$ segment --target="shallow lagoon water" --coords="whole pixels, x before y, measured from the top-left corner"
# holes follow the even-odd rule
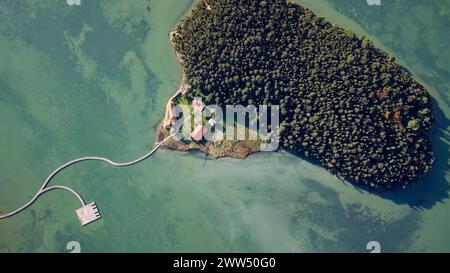
[[[86,162],[65,170],[51,182],[72,186],[88,201],[96,201],[104,218],[90,226],[81,227],[73,211],[79,207],[78,201],[68,193],[54,192],[45,195],[29,209],[13,218],[0,221],[0,252],[67,252],[66,246],[69,241],[79,241],[83,252],[260,251],[325,252],[366,252],[366,243],[375,240],[381,243],[382,251],[450,251],[449,186],[449,93],[448,14],[439,11],[450,6],[442,1],[397,1],[393,4],[383,3],[381,7],[364,6],[360,1],[352,6],[345,1],[315,1],[300,1],[331,21],[372,37],[378,46],[392,53],[416,77],[427,86],[435,99],[437,121],[432,135],[437,157],[432,173],[419,183],[403,191],[374,194],[350,184],[341,182],[321,168],[284,152],[255,154],[243,161],[231,159],[210,160],[200,153],[187,154],[163,151],[136,166],[120,169],[96,162]],[[193,2],[189,0],[85,1],[78,7],[69,7],[62,1],[12,1],[0,0],[0,210],[5,211],[19,206],[34,194],[50,171],[63,162],[83,155],[102,155],[117,161],[125,161],[138,157],[153,145],[156,125],[163,115],[165,102],[175,90],[181,77],[174,53],[168,43],[168,32]]]

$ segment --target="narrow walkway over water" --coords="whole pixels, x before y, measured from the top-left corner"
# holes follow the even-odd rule
[[[149,151],[148,153],[137,159],[132,161],[120,163],[115,162],[107,158],[93,156],[77,158],[62,165],[56,169],[48,176],[39,190],[33,197],[33,198],[26,203],[22,206],[15,210],[5,214],[0,214],[0,219],[4,219],[16,215],[30,206],[42,195],[46,192],[59,189],[60,190],[65,190],[75,195],[80,201],[83,206],[87,205],[86,204],[82,197],[74,190],[66,186],[58,185],[47,187],[50,181],[60,172],[66,168],[75,164],[85,161],[102,161],[116,167],[125,167],[134,165],[146,159],[154,154],[161,146],[161,145],[174,136],[174,133],[160,142],[156,143],[154,148]]]

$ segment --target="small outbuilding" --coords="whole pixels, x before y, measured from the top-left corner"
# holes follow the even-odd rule
[[[204,104],[200,101],[196,99],[194,99],[192,103],[192,106],[195,112],[202,112],[204,108]]]
[[[193,140],[198,142],[198,141],[202,140],[204,131],[203,125],[198,125],[191,134],[191,137]]]

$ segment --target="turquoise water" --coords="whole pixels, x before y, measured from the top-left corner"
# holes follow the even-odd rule
[[[67,252],[66,246],[69,241],[79,241],[83,252],[259,251],[332,252],[366,252],[366,243],[375,240],[380,242],[383,251],[450,251],[449,150],[450,36],[448,32],[450,4],[445,1],[382,1],[382,7],[364,6],[365,1],[328,1],[306,0],[301,2],[332,21],[372,37],[378,46],[394,54],[400,63],[428,87],[435,100],[437,121],[432,135],[437,157],[432,173],[425,180],[403,191],[375,194],[339,181],[322,169],[284,152],[257,154],[244,161],[229,159],[211,160],[198,153],[191,154],[163,151],[136,166],[120,169],[96,162],[86,162],[65,170],[51,182],[74,187],[88,201],[96,201],[104,218],[86,227],[80,227],[74,211],[80,206],[77,200],[66,192],[53,192],[45,195],[28,210],[12,218],[0,221],[0,252]],[[181,76],[173,51],[169,46],[167,33],[192,4],[191,0],[82,1],[82,6],[68,6],[62,1],[0,1],[0,211],[6,211],[18,207],[35,193],[51,170],[70,159],[86,155],[106,156],[116,161],[127,161],[140,156],[154,144],[156,125],[163,115],[165,102],[176,89]]]

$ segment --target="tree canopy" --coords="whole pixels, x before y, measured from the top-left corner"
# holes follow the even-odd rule
[[[432,122],[431,99],[425,88],[394,62],[395,58],[375,48],[370,40],[330,23],[302,6],[282,0],[207,0],[208,8],[204,0],[200,0],[187,17],[174,30],[180,34],[173,37],[176,51],[180,54],[187,81],[192,87],[189,97],[201,96],[209,103],[216,103],[220,105],[253,104],[280,105],[282,125],[281,143],[283,148],[296,154],[314,159],[334,174],[351,181],[366,184],[372,187],[381,188],[407,184],[423,176],[430,168],[433,158],[429,134]]]

